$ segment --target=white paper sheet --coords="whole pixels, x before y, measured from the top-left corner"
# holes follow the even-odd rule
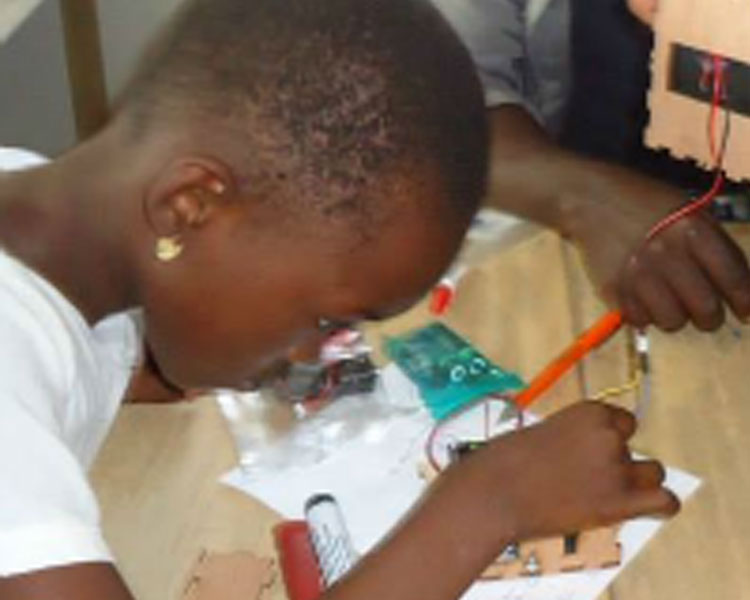
[[[374,440],[364,437],[347,442],[338,452],[319,464],[275,473],[260,473],[249,479],[239,468],[222,477],[223,482],[260,500],[287,518],[302,519],[304,501],[316,492],[328,492],[336,497],[346,518],[355,546],[362,553],[366,552],[396,524],[420,496],[425,486],[417,471],[416,464],[423,458],[425,440],[432,426],[432,421],[425,411],[419,411],[391,422],[384,439]],[[623,549],[623,562],[619,568],[504,581],[478,582],[463,596],[463,600],[594,600],[603,592],[619,573],[643,548],[663,524],[659,520],[643,518],[628,522],[621,528],[620,539]],[[683,501],[692,495],[700,485],[700,481],[691,475],[674,469],[668,469],[667,484]],[[414,394],[407,379],[401,382],[397,373],[386,370],[386,388],[392,393]]]

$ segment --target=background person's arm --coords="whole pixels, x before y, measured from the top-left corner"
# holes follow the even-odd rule
[[[672,187],[621,167],[581,157],[560,148],[521,107],[508,105],[491,110],[492,152],[489,203],[493,206],[525,217],[557,229],[580,245],[594,283],[609,303],[619,305],[631,323],[642,326],[652,323],[666,330],[679,329],[690,319],[699,328],[709,330],[721,325],[724,318],[723,304],[727,303],[739,318],[750,317],[750,271],[745,257],[734,242],[712,218],[702,215],[687,218],[664,231],[651,242],[645,244],[645,236],[652,226],[685,201],[685,195]]]
[[[625,168],[575,155],[562,149],[540,126],[541,116],[527,96],[534,91],[526,88],[533,74],[525,46],[528,42],[527,3],[510,0],[432,0],[469,47],[484,84],[492,128],[492,168],[488,202],[492,206],[556,229],[580,245],[594,284],[609,304],[622,308],[629,323],[642,327],[652,323],[666,330],[677,330],[691,320],[697,327],[709,331],[723,324],[725,303],[741,318],[750,317],[750,271],[740,249],[709,216],[691,217],[663,232],[656,240],[644,245],[645,237],[652,226],[686,200],[683,192]],[[655,0],[628,0],[639,15],[651,12]]]

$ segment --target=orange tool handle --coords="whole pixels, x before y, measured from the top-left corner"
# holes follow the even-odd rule
[[[525,409],[546,391],[587,354],[592,350],[607,340],[619,330],[623,323],[623,317],[621,311],[612,311],[604,316],[589,329],[577,338],[574,343],[538,374],[525,389],[520,392],[514,399],[515,403],[519,409]]]

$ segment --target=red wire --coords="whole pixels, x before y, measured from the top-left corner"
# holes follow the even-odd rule
[[[485,440],[489,440],[490,436],[490,416],[491,418],[490,411],[490,399],[491,398],[487,397],[484,402],[484,436]]]
[[[675,223],[709,206],[720,192],[725,182],[722,166],[724,149],[717,150],[716,135],[716,123],[725,86],[724,70],[725,66],[720,56],[712,55],[713,67],[713,91],[709,124],[709,147],[716,174],[713,184],[709,191],[699,198],[665,217],[653,226],[646,235],[646,241],[650,241]]]
[[[434,445],[438,434],[444,425],[449,422],[480,404],[485,403],[485,410],[489,407],[489,403],[493,401],[505,403],[512,402],[512,400],[506,396],[499,394],[493,394],[472,403],[468,404],[445,418],[435,423],[430,432],[425,442],[425,452],[429,465],[438,473],[444,469],[438,462],[434,453]],[[486,430],[486,438],[489,438],[489,431]],[[485,427],[489,422],[485,421]]]
[[[712,55],[713,73],[713,90],[709,123],[709,147],[716,174],[714,181],[709,191],[699,198],[665,217],[651,228],[646,236],[646,241],[650,241],[678,221],[703,209],[712,202],[722,189],[725,179],[722,168],[725,147],[718,151],[716,141],[716,123],[725,87],[724,70],[725,66],[723,61],[718,55]],[[442,469],[434,455],[434,444],[442,425],[474,406],[471,404],[444,420],[437,422],[430,432],[425,445],[425,451],[430,465],[439,473]],[[519,412],[518,428],[523,428],[523,412]],[[485,436],[489,437],[487,413],[485,412]],[[492,398],[491,396],[484,401],[489,402]],[[503,398],[494,397],[497,401]],[[489,409],[487,404],[485,410]]]
[[[729,131],[729,115],[726,116],[724,135],[721,148],[717,150],[716,135],[716,123],[726,87],[724,70],[726,66],[722,58],[716,55],[712,55],[713,90],[709,118],[708,135],[709,147],[716,174],[712,185],[709,191],[699,198],[680,208],[662,219],[651,228],[645,237],[644,243],[651,240],[678,221],[701,210],[712,203],[721,190],[725,180],[722,167]],[[523,414],[522,411],[519,415],[519,428],[523,426]]]
[[[442,471],[442,466],[437,461],[434,454],[434,443],[443,421],[439,421],[433,426],[425,443],[425,453],[430,466],[438,473]]]
[[[699,211],[711,204],[721,190],[725,181],[723,173],[720,170],[716,175],[714,182],[710,190],[700,198],[683,207],[664,218],[652,227],[646,236],[646,241],[650,241],[663,231],[671,226],[678,221]]]

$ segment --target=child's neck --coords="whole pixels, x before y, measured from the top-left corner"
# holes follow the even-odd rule
[[[115,235],[112,212],[118,203],[112,201],[112,195],[117,193],[117,186],[107,187],[107,156],[105,143],[94,141],[48,165],[35,170],[6,174],[0,177],[0,246],[55,285],[80,311],[89,323],[94,323],[107,315],[129,307],[132,299],[128,291],[127,268],[119,253],[121,236]]]

